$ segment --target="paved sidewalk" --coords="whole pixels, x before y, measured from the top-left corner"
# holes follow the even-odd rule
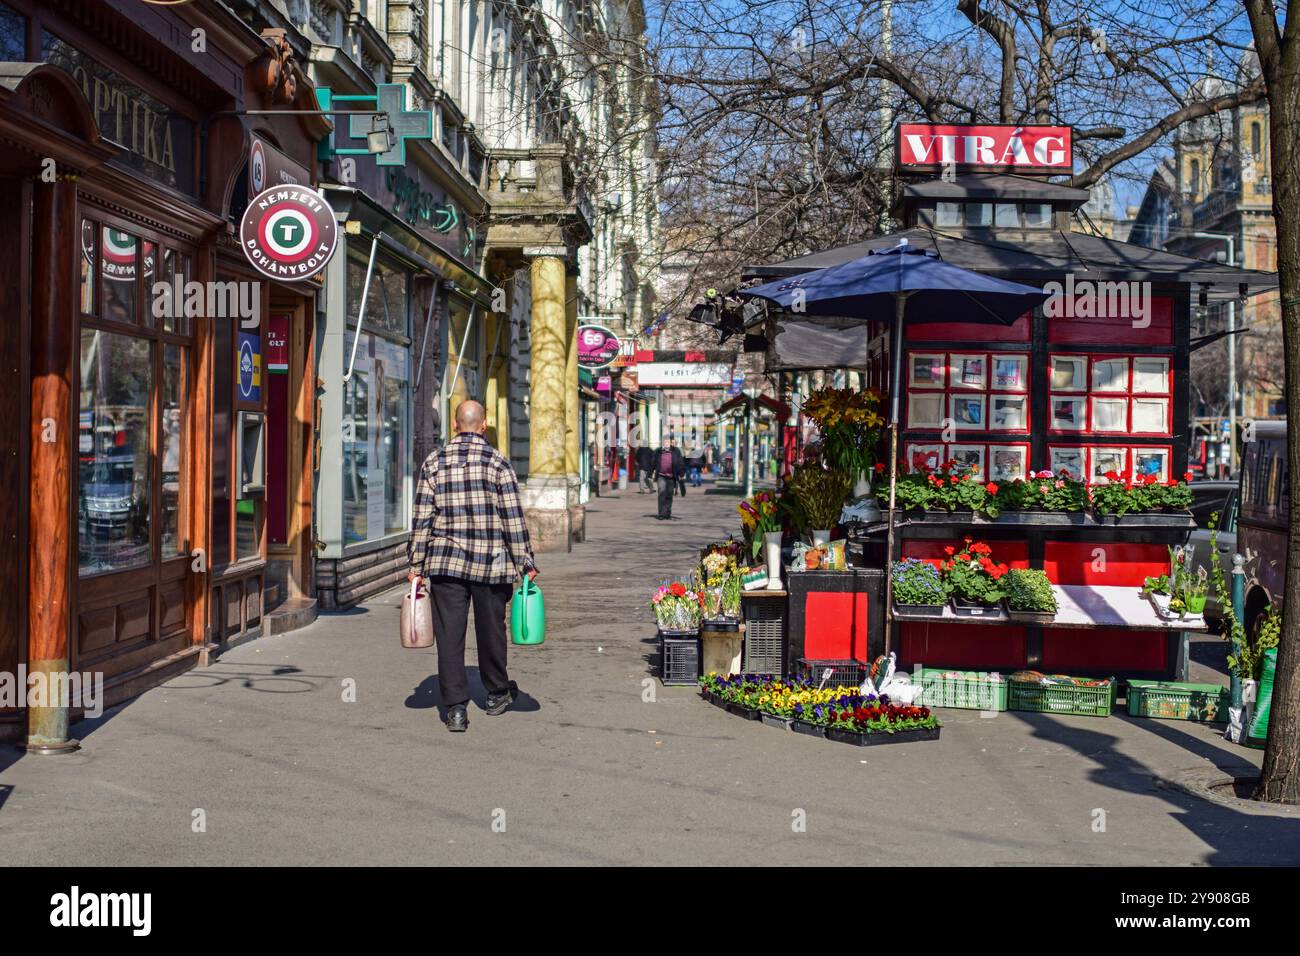
[[[671,524],[654,521],[655,497],[630,491],[590,503],[587,544],[540,559],[549,630],[543,647],[511,649],[511,672],[526,695],[511,713],[492,719],[481,712],[484,694],[475,677],[468,734],[449,735],[437,721],[435,654],[401,649],[396,636],[398,592],[293,633],[252,642],[76,729],[85,749],[75,756],[43,759],[0,753],[0,860],[7,864],[757,864],[1151,864],[1300,863],[1300,815],[1271,816],[1199,799],[1157,781],[1259,762],[1259,753],[1226,745],[1212,730],[1181,722],[1007,714],[984,720],[975,712],[946,710],[940,742],[859,749],[793,735],[728,715],[698,699],[692,689],[646,684],[656,652],[646,600],[654,583],[689,568],[701,545],[736,528],[736,497],[690,490]],[[348,681],[355,682],[355,703],[343,700]],[[207,832],[195,832],[193,821],[201,809]]]

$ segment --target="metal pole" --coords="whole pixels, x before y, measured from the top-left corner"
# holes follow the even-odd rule
[[[889,512],[887,520],[887,550],[885,564],[885,630],[884,651],[887,655],[891,649],[893,620],[892,603],[892,565],[894,558],[894,532],[896,509],[896,483],[898,464],[898,442],[903,326],[907,293],[896,293],[896,315],[891,360],[892,369],[889,386],[891,396],[890,457],[889,469],[890,479]]]
[[[754,401],[751,397],[747,405],[745,424],[746,458],[745,468],[746,472],[745,481],[745,495],[748,498],[753,496],[754,449],[753,418]]]
[[[347,384],[353,374],[358,345],[360,341],[364,314],[376,257],[380,234],[376,234],[372,239],[372,245],[362,292],[362,296],[357,317],[357,327],[354,334],[354,340],[347,372],[343,378],[343,384]]]
[[[466,348],[469,335],[473,324],[474,314],[477,308],[476,304],[471,306],[460,348],[457,355],[457,360],[454,373],[447,387],[446,394],[449,401],[453,392],[459,373],[465,348]],[[469,396],[472,398],[476,396]]]
[[[1245,558],[1240,554],[1233,554],[1233,566],[1232,570],[1231,593],[1235,620],[1245,626],[1244,597],[1245,572],[1244,568]],[[1242,686],[1239,674],[1234,670],[1230,676],[1231,707],[1240,708],[1242,703]],[[1236,648],[1239,654],[1241,648]]]
[[[1228,359],[1229,437],[1230,451],[1228,465],[1228,478],[1235,472],[1238,450],[1237,427],[1237,398],[1236,355],[1237,351],[1235,331],[1236,327],[1235,300],[1230,300],[1228,304]],[[1232,244],[1230,239],[1229,244],[1231,250]]]

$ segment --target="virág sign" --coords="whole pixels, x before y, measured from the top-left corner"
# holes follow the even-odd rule
[[[1069,171],[1073,168],[1071,127],[1059,126],[964,125],[904,123],[899,125],[898,148],[899,165],[906,167],[937,167],[948,166],[984,168],[1010,168]]]

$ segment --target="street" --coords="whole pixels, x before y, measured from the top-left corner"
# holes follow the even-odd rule
[[[691,567],[701,546],[738,528],[735,497],[705,487],[676,500],[671,524],[654,521],[655,498],[629,490],[588,503],[586,543],[538,558],[549,620],[544,646],[510,649],[511,674],[524,694],[506,715],[488,718],[470,653],[473,693],[468,734],[449,735],[437,719],[436,653],[401,649],[396,635],[400,589],[349,612],[326,615],[305,630],[252,641],[72,730],[84,748],[71,757],[25,757],[10,747],[0,754],[0,861],[22,865],[692,864],[1183,865],[1300,863],[1300,815],[1283,810],[1237,809],[1164,784],[1259,762],[1260,752],[1227,745],[1214,729],[1177,721],[1006,713],[985,720],[975,711],[944,711],[941,741],[860,749],[783,732],[709,707],[690,687],[664,687],[651,677],[657,653],[647,599],[654,585]]]

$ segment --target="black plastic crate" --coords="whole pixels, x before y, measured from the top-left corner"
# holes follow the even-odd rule
[[[744,600],[744,612],[746,629],[744,639],[744,661],[743,668],[745,672],[782,675],[786,672],[785,655],[786,651],[784,610],[785,602],[768,599]]]
[[[803,675],[811,680],[814,686],[822,685],[822,676],[827,669],[832,671],[831,677],[824,682],[826,687],[842,686],[859,687],[868,676],[869,668],[866,663],[854,660],[814,660],[800,659],[799,664]]]
[[[671,636],[660,633],[660,654],[661,682],[665,685],[695,685],[700,677],[701,659],[700,639],[698,635],[692,636]]]

